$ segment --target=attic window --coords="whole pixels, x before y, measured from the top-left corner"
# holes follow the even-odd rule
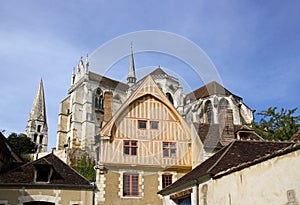
[[[138,120],[138,129],[147,129],[147,121],[145,120]]]
[[[158,129],[159,127],[159,122],[157,121],[150,121],[150,125],[151,129]]]
[[[51,179],[52,173],[53,171],[51,166],[49,165],[38,165],[36,166],[35,175],[35,182],[44,182],[49,183],[50,181],[50,177]]]

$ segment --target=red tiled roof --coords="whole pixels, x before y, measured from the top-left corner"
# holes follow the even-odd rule
[[[256,141],[234,141],[228,145],[185,175],[179,179],[171,185],[160,191],[157,193],[164,195],[170,194],[174,191],[181,191],[177,189],[190,188],[185,186],[189,183],[195,185],[196,183],[200,183],[209,179],[210,178],[218,178],[228,174],[242,169],[253,165],[266,160],[295,150],[300,149],[300,145],[299,144],[284,142]],[[206,177],[203,181],[201,181],[201,177]]]
[[[9,186],[17,185],[15,186],[25,185],[29,185],[36,186],[34,185],[43,186],[53,186],[57,185],[61,186],[78,187],[78,186],[87,188],[91,188],[91,185],[89,181],[74,170],[52,153],[44,157],[19,167],[7,172],[0,175],[0,186],[6,186],[11,185]],[[49,183],[38,183],[34,182],[34,173],[37,166],[44,166],[42,165],[52,166],[53,170],[53,174],[52,175]]]

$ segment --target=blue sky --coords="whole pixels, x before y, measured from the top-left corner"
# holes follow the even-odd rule
[[[6,136],[11,132],[25,132],[26,124],[40,78],[43,78],[45,91],[49,132],[49,144],[48,149],[55,146],[59,103],[67,95],[67,91],[70,86],[72,69],[76,66],[80,57],[92,53],[100,46],[112,39],[127,33],[144,30],[160,30],[174,33],[184,37],[198,45],[210,58],[215,65],[225,87],[237,95],[243,97],[245,103],[251,108],[260,111],[272,106],[284,107],[289,109],[299,107],[300,99],[298,92],[300,85],[300,23],[299,19],[300,7],[300,1],[240,1],[236,0],[206,1],[199,0],[191,1],[140,1],[136,0],[124,1],[51,0],[27,0],[21,1],[11,0],[0,2],[0,60],[1,64],[0,87],[0,129],[6,129]],[[184,67],[183,63],[157,54],[148,53],[135,55],[137,69],[159,65],[172,71],[172,62],[176,73],[180,73],[180,66]],[[128,58],[124,58],[116,65],[122,74],[116,78],[126,75]],[[203,85],[201,81],[193,81],[190,86],[192,90]]]

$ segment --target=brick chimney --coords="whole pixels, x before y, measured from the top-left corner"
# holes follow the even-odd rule
[[[106,91],[104,94],[104,115],[102,127],[103,126],[112,118],[112,105],[113,93],[110,91]]]

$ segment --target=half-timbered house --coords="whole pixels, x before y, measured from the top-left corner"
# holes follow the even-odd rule
[[[108,123],[104,125],[98,136],[100,145],[98,173],[97,183],[99,191],[96,197],[100,204],[101,200],[104,204],[162,204],[162,199],[155,192],[169,185],[192,168],[193,158],[201,157],[201,142],[195,143],[193,141],[199,139],[197,135],[186,123],[165,95],[154,81],[149,74],[139,86],[115,114]],[[194,145],[200,146],[198,148],[192,149]],[[197,154],[191,152],[196,149]]]

